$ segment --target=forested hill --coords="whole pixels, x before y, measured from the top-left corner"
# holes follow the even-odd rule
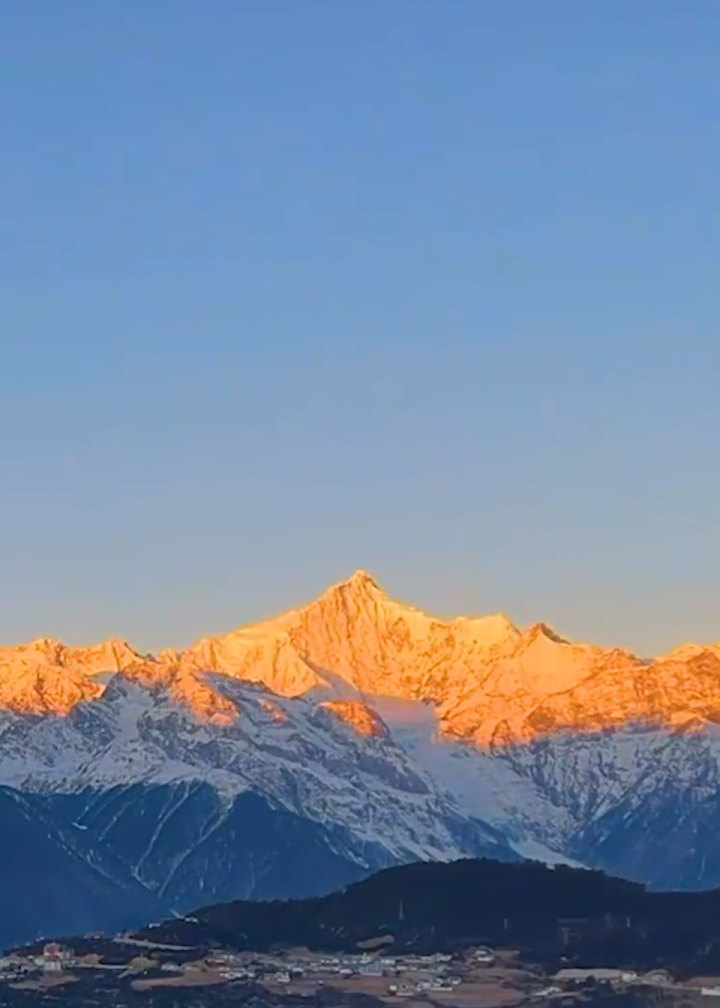
[[[347,949],[382,938],[392,949],[449,949],[481,943],[518,947],[542,960],[652,966],[669,964],[669,956],[677,969],[720,968],[720,891],[685,893],[649,893],[643,886],[596,872],[560,866],[552,868],[533,862],[510,864],[481,859],[439,863],[420,863],[389,869],[325,897],[287,902],[234,902],[202,908],[188,918],[169,921],[145,930],[142,935],[155,941],[261,949],[279,945],[300,945],[329,949]]]

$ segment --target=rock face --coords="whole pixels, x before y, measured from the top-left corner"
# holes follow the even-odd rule
[[[605,649],[567,641],[540,622],[521,632],[503,614],[443,621],[389,599],[367,572],[357,572],[350,580],[330,588],[315,602],[278,618],[213,639],[207,639],[182,654],[183,660],[199,669],[213,669],[235,677],[261,682],[287,696],[302,695],[312,690],[373,701],[378,695],[431,702],[437,707],[442,734],[487,745],[527,741],[558,731],[597,731],[638,721],[673,727],[697,718],[708,721],[720,720],[720,647],[690,645],[655,661],[645,661],[620,648]]]
[[[98,698],[105,687],[100,674],[135,667],[147,682],[172,680],[177,699],[209,717],[221,717],[229,712],[195,673],[215,671],[240,680],[261,683],[283,696],[323,695],[327,701],[361,701],[372,707],[377,696],[432,702],[438,711],[441,734],[486,745],[528,741],[558,731],[596,731],[640,721],[673,728],[695,719],[720,721],[720,647],[688,645],[659,660],[645,661],[622,649],[605,649],[566,641],[542,623],[521,631],[504,615],[440,620],[389,599],[367,572],[358,572],[347,581],[330,588],[315,602],[267,621],[200,642],[184,651],[143,657],[122,641],[108,641],[93,647],[71,648],[50,639],[0,651],[0,704],[8,709],[30,713],[67,713],[77,702]]]
[[[302,608],[178,651],[143,656],[119,640],[79,649],[46,639],[0,651],[0,827],[18,819],[55,845],[48,859],[72,866],[78,889],[89,893],[81,920],[115,921],[107,906],[139,921],[156,912],[184,912],[196,905],[241,896],[309,895],[345,883],[375,868],[404,861],[482,854],[507,859],[523,856],[590,864],[659,886],[693,888],[720,885],[720,861],[713,843],[720,817],[720,647],[689,645],[649,662],[621,649],[606,649],[566,641],[543,623],[521,630],[503,615],[441,620],[390,599],[366,572],[359,572]],[[10,858],[7,872],[29,872],[22,844]]]
[[[292,697],[319,688],[345,696],[382,695],[441,703],[461,693],[490,659],[521,634],[503,615],[443,622],[388,598],[369,575],[361,571],[345,582],[332,587],[315,602],[275,619],[213,639],[206,639],[184,652],[183,659],[199,668],[210,668],[238,677],[262,682],[275,691]]]
[[[365,703],[354,700],[328,700],[319,704],[323,709],[328,710],[336,715],[344,722],[350,725],[359,735],[388,738],[389,734],[387,727],[377,713]]]
[[[102,694],[103,686],[95,677],[100,673],[119,670],[141,657],[122,641],[110,640],[91,647],[72,648],[52,639],[42,638],[24,646],[0,648],[0,707],[27,713],[66,713],[82,700],[90,700]]]

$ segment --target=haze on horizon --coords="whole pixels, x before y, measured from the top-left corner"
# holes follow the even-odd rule
[[[569,637],[659,654],[684,641],[720,638],[720,402],[718,185],[720,68],[715,54],[720,8],[699,0],[670,13],[648,0],[580,9],[568,0],[532,5],[510,0],[407,0],[244,4],[215,0],[211,13],[186,0],[145,5],[67,3],[42,9],[7,0],[0,44],[4,115],[0,297],[1,546],[0,642],[14,643],[50,635],[75,644],[118,636],[145,650],[179,646],[306,602],[359,567],[368,569],[392,596],[442,616],[504,612],[519,625],[542,620]]]

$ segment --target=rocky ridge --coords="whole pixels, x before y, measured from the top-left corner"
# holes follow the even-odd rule
[[[195,708],[199,716],[222,716],[224,701],[211,699],[212,688],[202,681],[202,672],[213,671],[245,681],[262,683],[281,696],[309,696],[334,703],[338,717],[350,711],[336,702],[352,701],[373,709],[379,696],[431,702],[438,712],[440,735],[491,745],[529,741],[559,731],[598,731],[637,722],[669,727],[720,720],[720,647],[687,644],[668,655],[647,662],[620,647],[607,649],[567,641],[541,622],[521,631],[504,615],[442,620],[388,598],[368,573],[360,571],[303,607],[216,638],[207,638],[183,651],[166,651],[157,656],[141,656],[123,641],[108,641],[90,648],[72,648],[48,639],[0,651],[0,704],[7,709],[31,713],[67,713],[76,703],[100,697],[105,686],[101,674],[126,669],[150,682],[172,679],[177,698]]]

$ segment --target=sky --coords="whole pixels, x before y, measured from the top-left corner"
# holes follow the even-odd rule
[[[720,63],[717,59],[720,7],[715,0],[611,0],[589,5],[570,0],[211,0],[102,0],[39,4],[5,0],[0,45],[0,640],[10,644],[46,635],[77,643],[118,636],[146,649],[181,645],[306,601],[358,568],[369,569],[390,594],[441,615],[505,611],[520,625],[544,619],[564,635],[656,654],[682,642],[720,638],[720,282]]]

